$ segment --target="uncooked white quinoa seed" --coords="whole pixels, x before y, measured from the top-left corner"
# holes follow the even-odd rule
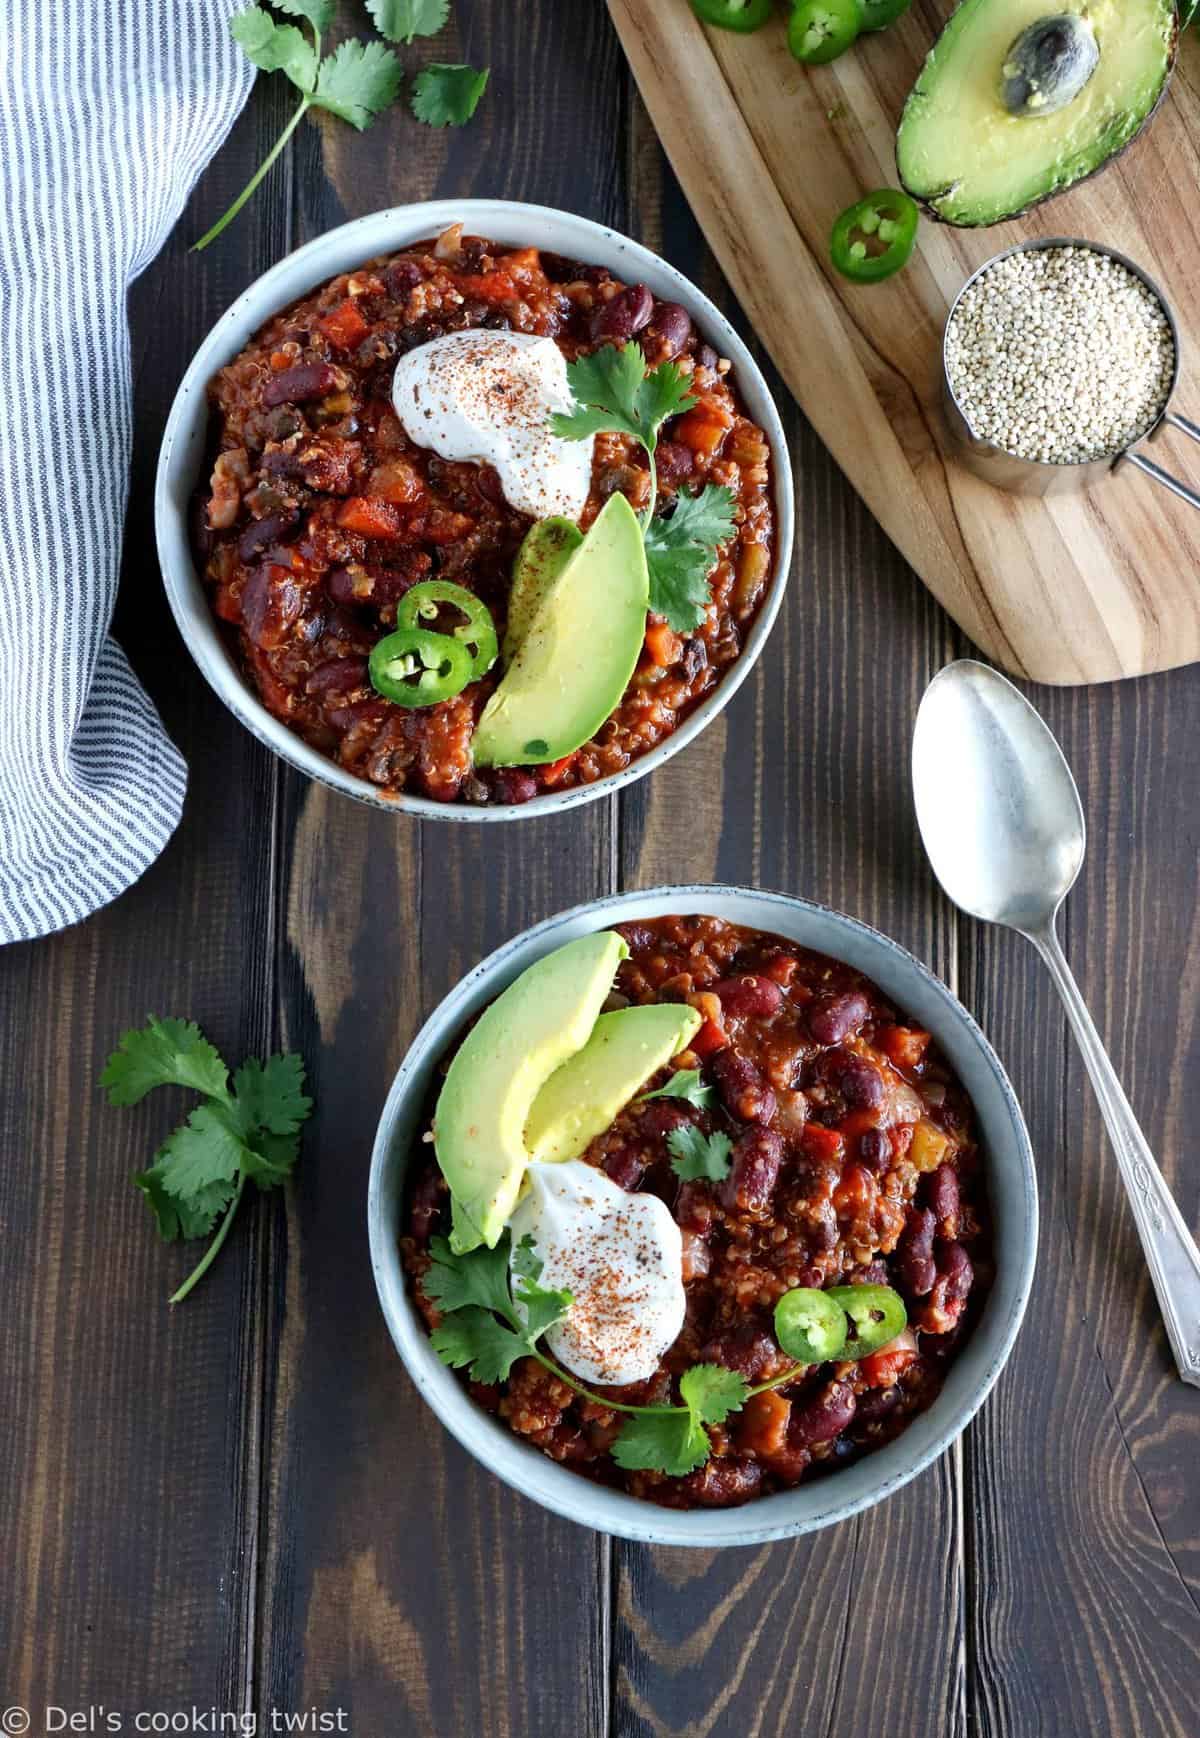
[[[1086,248],[1065,247],[1015,253],[997,262],[964,292],[946,334],[945,359],[951,389],[974,432],[992,445],[1022,458],[1053,463],[1075,463],[1115,456],[1154,424],[1168,396],[1175,361],[1172,333],[1160,303],[1143,282],[1116,260]]]

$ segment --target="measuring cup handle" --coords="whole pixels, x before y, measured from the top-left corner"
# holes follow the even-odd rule
[[[1194,440],[1200,443],[1200,427],[1189,419],[1169,410],[1164,413],[1163,421],[1180,430]]]
[[[1154,480],[1164,486],[1179,498],[1196,508],[1200,508],[1200,493],[1172,476],[1161,467],[1134,450],[1125,452],[1124,458]],[[1195,439],[1200,441],[1200,428],[1185,423],[1184,419],[1171,416],[1170,421],[1179,423]]]

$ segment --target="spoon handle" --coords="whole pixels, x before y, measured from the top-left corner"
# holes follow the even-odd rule
[[[1063,1002],[1094,1087],[1114,1149],[1181,1379],[1200,1388],[1200,1251],[1187,1228],[1144,1137],[1094,1025],[1051,925],[1046,931],[1028,935],[1046,963]]]

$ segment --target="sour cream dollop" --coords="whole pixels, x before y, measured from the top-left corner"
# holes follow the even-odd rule
[[[538,1283],[548,1289],[570,1289],[574,1300],[566,1317],[546,1334],[550,1350],[571,1371],[585,1381],[608,1385],[633,1383],[650,1377],[682,1328],[685,1311],[681,1233],[665,1203],[648,1193],[630,1193],[588,1163],[573,1160],[559,1163],[531,1162],[527,1172],[529,1188],[510,1221],[513,1249],[529,1234],[544,1265]]]
[[[537,518],[559,515],[575,520],[582,514],[590,488],[594,436],[574,442],[554,436],[548,426],[551,413],[574,408],[563,355],[552,339],[514,331],[478,329],[448,333],[410,351],[398,362],[393,379],[393,406],[410,440],[448,460],[491,464],[497,471],[506,500],[514,509]]]

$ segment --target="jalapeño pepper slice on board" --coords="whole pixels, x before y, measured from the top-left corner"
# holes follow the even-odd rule
[[[784,1352],[801,1364],[822,1363],[840,1356],[847,1338],[848,1328],[846,1312],[831,1294],[814,1288],[800,1287],[785,1292],[775,1305],[774,1320],[776,1337]]]
[[[871,193],[841,213],[833,226],[830,247],[833,264],[846,277],[857,282],[877,282],[890,276],[906,263],[914,246],[919,218],[918,209],[914,201],[901,191],[882,189]]]
[[[907,1313],[903,1300],[895,1290],[888,1286],[876,1284],[852,1284],[830,1288],[824,1295],[838,1304],[848,1317],[855,1331],[846,1344],[845,1357],[855,1359],[863,1357],[889,1343],[907,1326]]]
[[[481,676],[495,663],[498,653],[498,642],[493,619],[486,605],[472,592],[452,581],[431,580],[418,583],[405,594],[396,609],[397,629],[424,629],[437,618],[443,608],[452,608],[465,617],[465,622],[436,631],[448,635],[466,647],[471,655],[471,681]]]
[[[450,636],[418,628],[401,628],[376,643],[371,652],[369,662],[370,679],[377,692],[398,705],[409,707],[429,706],[453,697],[466,687],[471,679],[472,661],[469,649],[463,642]]]
[[[857,0],[799,0],[792,13],[788,26],[788,46],[794,58],[805,64],[814,65],[828,63],[844,53],[858,37],[861,23]]]
[[[771,0],[691,0],[693,11],[704,21],[719,27],[742,33],[748,33],[761,27],[771,15],[772,7]]]

